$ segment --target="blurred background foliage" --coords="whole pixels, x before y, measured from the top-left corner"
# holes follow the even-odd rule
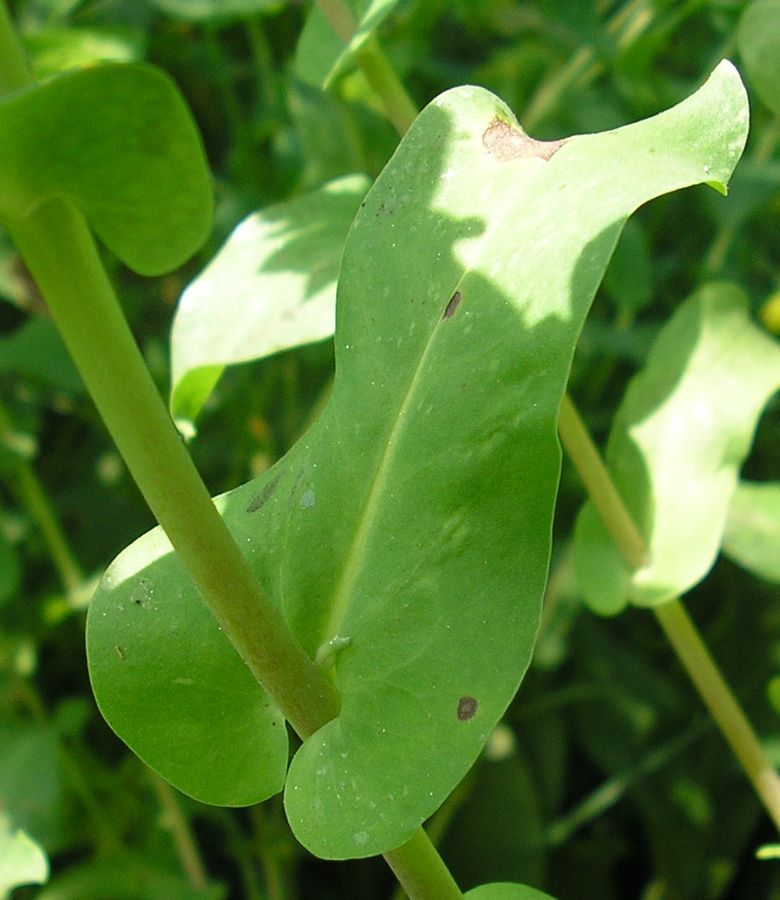
[[[62,348],[40,298],[6,238],[0,241],[0,379],[0,894],[27,880],[48,883],[14,889],[14,899],[209,898],[378,898],[392,895],[393,879],[376,860],[331,865],[311,858],[291,839],[278,798],[258,809],[207,808],[173,792],[124,748],[102,721],[91,698],[84,655],[84,611],[94,580],[118,551],[153,524]],[[583,494],[576,475],[564,461],[545,617],[532,669],[484,755],[429,826],[463,888],[485,881],[514,880],[533,884],[565,900],[757,900],[780,897],[780,863],[754,854],[776,837],[725,744],[711,724],[652,617],[639,610],[600,620],[584,609],[573,580],[569,537]],[[603,440],[627,380],[640,367],[661,324],[690,292],[709,278],[735,280],[749,293],[754,315],[771,333],[780,334],[780,78],[771,47],[780,61],[780,15],[762,0],[751,31],[746,24],[749,4],[732,0],[562,0],[399,0],[380,29],[379,39],[402,80],[420,107],[449,87],[470,82],[493,90],[513,108],[529,134],[546,139],[610,128],[656,113],[691,93],[724,55],[739,64],[751,95],[752,132],[727,202],[703,186],[655,201],[630,220],[593,308],[572,369],[571,389],[597,439]],[[355,172],[376,177],[398,141],[360,72],[344,67],[325,92],[303,80],[295,49],[310,7],[299,0],[17,0],[11,6],[35,72],[42,77],[99,61],[147,60],[169,71],[184,92],[202,132],[217,188],[212,240],[186,268],[160,279],[141,279],[107,259],[135,334],[163,395],[170,387],[169,336],[177,299],[245,215]],[[213,494],[245,481],[283,454],[308,425],[332,373],[332,344],[326,340],[226,370],[204,409],[190,449]],[[777,588],[723,559],[685,600],[737,694],[780,764],[780,595]],[[780,481],[780,418],[776,399],[766,410],[743,475],[756,480]],[[3,875],[3,855],[25,861],[16,880]]]

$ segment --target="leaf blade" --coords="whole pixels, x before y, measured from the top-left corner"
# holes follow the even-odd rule
[[[326,858],[368,856],[400,845],[441,802],[472,763],[515,692],[530,659],[548,563],[551,524],[560,460],[555,424],[577,335],[625,219],[636,206],[655,195],[703,180],[725,183],[745,140],[744,92],[733,67],[723,63],[699,93],[654,119],[602,135],[573,137],[561,145],[542,145],[523,136],[505,105],[483,90],[465,87],[443,95],[423,112],[370,193],[351,230],[343,261],[337,313],[336,383],[328,408],[304,438],[268,474],[222,497],[224,515],[269,596],[282,607],[294,631],[313,658],[320,648],[343,695],[342,714],[303,743],[290,768],[284,804],[296,835],[310,850]],[[89,613],[96,629],[108,628],[101,612],[113,614],[100,594]],[[183,611],[195,599],[178,585],[176,599]],[[92,669],[93,681],[108,676]]]
[[[0,219],[22,218],[53,197],[67,197],[82,209],[101,240],[130,267],[144,275],[159,275],[183,263],[204,241],[210,228],[212,203],[209,173],[200,139],[182,97],[169,77],[153,67],[141,64],[117,64],[72,71],[5,97],[0,104]]]
[[[225,367],[246,362],[332,336],[335,325],[335,288],[343,245],[348,229],[370,182],[362,175],[340,177],[309,193],[259,211],[241,221],[212,262],[184,291],[176,311],[171,340],[172,364],[171,413],[175,419],[193,423]]]
[[[632,573],[624,565],[590,503],[583,508],[577,525],[575,550],[577,571],[588,603],[599,612],[618,612],[628,601],[644,607],[665,603],[690,589],[706,574],[718,553],[739,467],[747,454],[761,408],[780,384],[780,347],[749,321],[745,293],[731,284],[712,284],[685,301],[659,335],[645,369],[632,382],[617,413],[605,456],[618,488],[648,544],[651,558],[647,565]]]

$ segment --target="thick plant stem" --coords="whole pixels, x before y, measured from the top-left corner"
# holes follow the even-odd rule
[[[654,609],[657,619],[712,715],[752,783],[766,810],[776,827],[780,832],[780,780],[743,711],[732,693],[684,606],[677,600]]]
[[[396,850],[382,854],[408,896],[414,900],[463,900],[463,895],[424,829],[420,827],[408,841]]]
[[[339,698],[335,687],[303,650],[277,609],[267,600],[211,499],[164,406],[132,336],[82,215],[67,202],[56,200],[43,205],[27,219],[9,224],[12,237],[46,300],[62,336],[101,415],[146,500],[170,540],[185,569],[238,653],[300,735],[305,738],[339,713]]]
[[[752,727],[682,604],[678,600],[653,609],[659,623],[713,718],[751,781],[770,818],[780,831],[780,780]],[[628,567],[635,568],[648,556],[648,550],[597,449],[584,425],[571,399],[567,394],[562,405],[558,424],[561,441],[582,479],[589,496]],[[604,503],[598,493],[609,493],[609,501]]]

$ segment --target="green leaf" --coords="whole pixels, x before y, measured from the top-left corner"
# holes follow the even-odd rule
[[[165,869],[155,863],[153,854],[120,853],[99,857],[77,865],[72,865],[52,879],[51,883],[37,895],[36,900],[223,900],[226,894],[224,886],[213,883],[199,890],[180,874]]]
[[[82,209],[98,236],[125,263],[140,274],[156,275],[182,264],[200,245],[209,233],[211,218],[211,187],[203,150],[191,116],[173,82],[164,73],[145,65],[108,65],[71,72],[4,97],[0,102],[0,220],[7,223],[28,215],[52,197],[66,197]]]
[[[44,851],[28,834],[21,830],[13,830],[6,815],[0,811],[0,897],[7,897],[11,889],[21,885],[33,883],[40,884],[46,882],[49,872],[48,860]]]
[[[295,74],[304,82],[327,89],[342,69],[398,4],[401,0],[346,0],[346,4],[352,11],[357,23],[349,42],[345,44],[333,29],[318,5],[312,7],[298,42],[295,61]]]
[[[171,415],[192,424],[225,366],[261,358],[283,350],[331,337],[334,331],[336,282],[345,238],[350,225],[370,183],[364,175],[356,175],[339,178],[310,193],[252,214],[237,227],[215,259],[182,295],[174,322],[172,336],[172,372]]]
[[[780,2],[776,0],[759,0],[750,4],[741,16],[737,32],[737,43],[750,83],[755,89],[761,99],[775,114],[780,115]]]
[[[108,28],[84,28],[54,27],[33,32],[25,36],[24,41],[34,75],[39,79],[46,78],[72,68],[94,65],[98,63],[128,63],[140,61],[144,55],[144,40],[141,33],[130,29]]]
[[[0,727],[0,794],[3,810],[8,813],[14,825],[32,834],[51,852],[55,852],[67,842],[70,827],[57,741],[50,729],[37,725],[9,724],[7,720]]]
[[[501,747],[513,741],[512,732],[503,724],[498,727],[477,766],[469,773],[467,795],[464,801],[458,804],[457,815],[449,826],[441,844],[441,852],[458,884],[476,884],[489,879],[543,883],[545,871],[544,848],[544,820],[542,814],[538,779],[520,747]],[[484,828],[487,821],[491,823],[490,829]]]
[[[88,622],[89,667],[97,704],[112,727],[145,763],[185,793],[204,802],[235,806],[251,805],[279,792],[283,786],[287,759],[287,735],[284,721],[216,626],[205,604],[191,595],[191,589],[170,551],[170,545],[158,529],[133,542],[106,572],[91,607]],[[158,658],[148,656],[149,640],[158,645]]]
[[[704,577],[717,556],[740,466],[748,452],[759,416],[768,399],[780,385],[780,346],[750,321],[746,295],[737,286],[721,283],[704,287],[685,302],[663,328],[651,352],[646,368],[632,380],[615,418],[606,451],[606,460],[618,489],[649,547],[649,562],[633,573],[626,567],[590,502],[585,505],[577,522],[575,550],[577,576],[588,604],[598,612],[611,615],[630,602],[640,606],[656,606],[681,595]]]
[[[47,387],[73,394],[84,394],[84,388],[80,377],[72,361],[52,320],[43,318],[31,318],[9,335],[0,338],[0,372],[20,374],[33,381]]]
[[[306,436],[269,473],[221,498],[223,514],[269,596],[280,605],[306,650],[331,668],[343,700],[341,715],[306,740],[292,761],[284,796],[288,817],[299,841],[323,858],[368,856],[400,845],[436,809],[473,763],[516,690],[530,659],[548,565],[551,524],[561,461],[555,423],[577,337],[625,219],[638,205],[661,193],[706,180],[723,188],[744,144],[747,122],[744,92],[734,67],[723,62],[699,92],[669,112],[615,131],[545,145],[524,136],[501,101],[480,88],[458,88],[439,97],[423,111],[363,203],[347,240],[338,289],[335,387],[327,408]],[[172,651],[162,616],[186,623],[200,602],[159,539],[145,537],[133,550],[132,567],[121,556],[115,565],[136,577],[106,580],[90,608],[88,642],[91,676],[101,709],[122,737],[135,723],[127,721],[117,694],[131,695],[139,671],[163,693],[169,689]],[[131,632],[140,667],[123,667],[112,647],[128,634],[127,598],[141,577],[156,592],[158,611]],[[205,631],[185,646],[192,669],[235,665],[226,641],[207,645]],[[246,741],[247,750],[261,756],[271,730],[267,728]],[[211,726],[214,755],[222,751],[224,736]],[[159,717],[146,714],[149,732]]]
[[[18,556],[15,549],[2,532],[0,532],[0,607],[14,596],[19,587],[21,578],[21,568]]]
[[[729,558],[757,576],[771,582],[780,583],[780,483],[752,483],[741,481],[736,487],[729,510],[723,541],[723,551]]]
[[[653,275],[650,251],[642,225],[637,220],[630,220],[626,225],[605,275],[603,286],[605,291],[620,311],[630,315],[635,314],[651,301],[653,290]]]
[[[527,885],[508,883],[493,883],[480,886],[466,892],[465,897],[469,900],[555,900],[551,896]]]
[[[258,14],[277,12],[286,5],[286,0],[145,0],[148,4],[168,15],[195,22],[222,22],[249,18]]]

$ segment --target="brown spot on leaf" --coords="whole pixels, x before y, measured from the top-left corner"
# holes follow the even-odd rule
[[[259,510],[270,498],[276,488],[281,476],[277,474],[277,477],[268,482],[254,499],[248,505],[246,509],[246,513],[252,513]]]
[[[444,319],[449,319],[454,315],[462,299],[462,295],[461,292],[456,290],[448,302],[444,310],[442,317]]]
[[[123,647],[119,646],[120,645],[115,645],[115,650],[120,660],[124,661],[127,657],[126,652]]]
[[[541,158],[548,161],[562,145],[565,140],[551,141],[539,141],[528,136],[521,129],[514,127],[504,120],[495,117],[482,136],[482,142],[487,151],[498,160],[502,162],[517,159]]]
[[[459,699],[457,709],[457,717],[459,721],[467,721],[473,717],[477,711],[478,703],[476,699],[468,696],[464,696]]]

